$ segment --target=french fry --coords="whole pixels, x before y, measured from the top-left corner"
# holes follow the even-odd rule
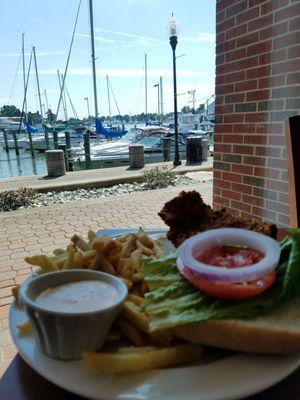
[[[147,256],[153,256],[154,252],[153,250],[148,248],[149,247],[144,246],[144,244],[139,241],[138,239],[136,243],[138,249],[140,249],[141,253]]]
[[[55,263],[52,262],[50,258],[45,255],[37,255],[30,257],[26,257],[25,260],[28,263],[32,265],[39,266],[41,269],[42,270],[38,273],[44,273],[58,270],[58,268]]]
[[[74,260],[76,252],[76,251],[72,246],[68,246],[68,257],[63,266],[63,269],[73,269],[74,267]]]
[[[134,250],[136,246],[135,241],[136,243],[136,235],[134,234],[128,234],[124,244],[121,251],[120,256],[124,258],[128,258],[133,250]]]
[[[92,259],[90,266],[90,269],[100,270],[107,273],[114,275],[115,275],[115,271],[111,263],[104,257],[102,253],[98,252],[97,252],[96,256]]]
[[[120,354],[137,353],[145,352],[146,351],[151,352],[149,351],[155,350],[158,348],[154,346],[147,346],[139,347],[129,346],[127,347],[120,347],[117,352]]]
[[[91,243],[91,247],[99,252],[102,252],[103,250],[103,249],[107,243],[107,242],[113,240],[107,235],[99,235],[94,238]]]
[[[127,279],[120,277],[119,277],[125,284],[127,287],[129,291],[132,287],[133,285],[133,283]]]
[[[138,329],[129,323],[125,320],[121,318],[116,318],[118,319],[114,322],[114,326],[132,343],[136,346],[143,346],[145,343],[143,335]]]
[[[132,263],[134,271],[139,271],[141,266],[142,249],[138,248],[132,252],[130,256],[130,259]]]
[[[128,296],[128,300],[140,307],[142,306],[144,299],[141,297],[134,294],[129,294]]]
[[[143,332],[148,334],[149,330],[149,322],[147,317],[137,305],[129,301],[125,301],[125,302],[122,309],[120,313],[121,317]]]
[[[29,320],[28,320],[22,324],[18,324],[17,327],[19,330],[19,332],[21,335],[26,334],[31,332],[32,328],[31,324]]]
[[[81,253],[84,260],[88,260],[93,259],[96,255],[97,254],[96,250],[89,250]]]
[[[159,348],[150,350],[148,349],[139,351],[127,352],[109,353],[100,353],[84,352],[82,355],[86,362],[94,369],[101,373],[135,373],[147,370],[170,367],[176,365],[193,361],[199,359],[203,353],[203,349],[200,345],[192,344],[183,344],[165,348]]]
[[[71,242],[81,250],[84,251],[92,250],[92,246],[79,236],[76,234],[72,236],[71,241]]]
[[[61,255],[66,254],[66,250],[60,248],[56,248],[58,249],[53,250],[53,254],[56,256],[60,256]]]
[[[96,236],[96,233],[94,231],[90,230],[88,232],[88,238],[90,244]]]

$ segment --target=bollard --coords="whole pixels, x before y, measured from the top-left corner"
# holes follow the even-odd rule
[[[197,136],[187,137],[186,150],[186,165],[190,164],[201,163],[202,161],[202,138]]]
[[[88,133],[84,133],[83,135],[84,143],[85,159],[86,165],[86,169],[90,169],[91,165],[90,147],[90,137]]]
[[[207,139],[202,139],[202,161],[207,161],[208,157],[209,147],[209,140]]]
[[[67,172],[69,171],[69,163],[68,159],[67,146],[64,144],[59,144],[58,146],[59,150],[63,150],[64,154],[65,163],[65,167]]]
[[[17,139],[16,131],[12,131],[13,138],[15,146],[15,152],[18,157],[19,155],[19,150],[18,146]]]
[[[142,145],[130,145],[129,148],[129,160],[130,168],[140,168],[144,167],[145,164],[144,159],[144,146]]]
[[[28,136],[30,147],[30,149],[32,157],[34,157],[34,151],[32,138],[32,134],[29,130],[28,132]]]
[[[67,158],[68,162],[67,171],[73,171],[73,165],[71,161],[72,157],[71,150],[71,140],[70,133],[69,131],[65,131],[65,140],[66,144]]]
[[[9,149],[8,142],[7,133],[5,129],[3,131],[4,140],[5,148],[6,153],[9,153]]]
[[[54,148],[57,149],[58,149],[58,133],[55,129],[53,132],[53,136]]]
[[[48,150],[45,152],[46,158],[46,162],[47,166],[48,176],[61,176],[66,174],[65,161],[64,154],[63,150]]]
[[[47,130],[45,128],[44,133],[45,140],[46,146],[47,151],[50,147],[49,140],[49,135]]]
[[[171,145],[171,138],[163,138],[163,160],[166,161],[170,161]]]
[[[69,131],[65,131],[65,142],[68,150],[72,149],[71,148],[71,142],[70,133]]]

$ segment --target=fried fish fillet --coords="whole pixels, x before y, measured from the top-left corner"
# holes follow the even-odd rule
[[[184,192],[183,190],[178,196],[166,203],[162,209],[158,214],[170,228],[167,237],[175,246],[179,246],[184,240],[193,235],[206,230],[224,227],[229,227],[242,228],[259,232],[272,237],[276,239],[277,227],[273,224],[269,224],[252,219],[244,218],[233,216],[226,212],[225,208],[215,211],[208,205],[204,203],[199,193],[195,191]]]

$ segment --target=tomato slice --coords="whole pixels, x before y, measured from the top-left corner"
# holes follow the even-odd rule
[[[242,283],[228,283],[209,281],[198,277],[190,273],[185,267],[182,272],[182,273],[190,283],[191,283],[202,291],[214,297],[220,298],[233,299],[244,299],[252,297],[257,295],[261,293],[271,286],[275,279],[276,274],[274,270],[270,273],[256,280],[248,282]]]

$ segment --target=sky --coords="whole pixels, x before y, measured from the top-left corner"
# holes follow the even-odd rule
[[[178,107],[192,106],[190,91],[195,90],[196,105],[203,102],[214,93],[215,63],[215,0],[198,1],[192,0],[93,0],[98,103],[99,115],[109,115],[109,107],[106,76],[109,76],[111,115],[118,114],[117,105],[121,114],[136,114],[145,112],[145,93],[144,60],[147,53],[148,75],[148,112],[157,112],[157,88],[153,86],[162,78],[163,85],[163,107],[164,113],[173,111],[172,53],[166,28],[173,11],[180,26],[176,52]],[[1,21],[0,31],[0,107],[7,104],[14,105],[21,109],[24,93],[21,53],[22,45],[22,33],[25,32],[25,66],[27,74],[32,46],[36,48],[37,65],[43,104],[46,108],[47,101],[53,112],[56,112],[60,93],[57,72],[64,73],[77,11],[79,0],[0,0]],[[80,118],[87,117],[89,102],[90,114],[94,114],[94,109],[88,0],[82,0],[66,80],[66,86],[75,110]],[[38,92],[33,61],[29,77],[27,97],[28,111],[34,112],[39,110]],[[67,110],[68,118],[74,116],[69,100],[67,98]],[[59,117],[63,117],[63,111],[60,107]]]

